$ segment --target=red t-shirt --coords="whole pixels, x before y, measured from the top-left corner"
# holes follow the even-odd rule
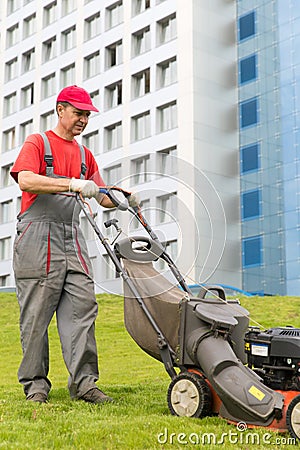
[[[55,175],[71,178],[80,178],[81,170],[81,155],[79,146],[76,140],[70,141],[61,138],[52,131],[47,131],[46,134],[49,140],[53,157],[53,166]],[[17,183],[18,181],[18,173],[22,171],[31,171],[37,174],[46,175],[46,163],[44,160],[44,142],[41,134],[33,134],[28,136],[11,170],[11,175]],[[85,179],[93,180],[99,186],[105,186],[99,171],[98,166],[90,150],[84,147],[85,153],[85,163],[87,168]],[[29,206],[33,203],[38,195],[22,191],[21,213],[27,210]]]

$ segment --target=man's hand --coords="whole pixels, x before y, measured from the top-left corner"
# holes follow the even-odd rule
[[[88,180],[84,180],[80,179],[72,178],[69,185],[69,191],[72,192],[77,192],[81,193],[83,197],[92,198],[92,197],[96,197],[99,193],[99,188],[94,181]]]
[[[134,193],[131,193],[131,194],[127,199],[129,206],[133,208],[139,206],[140,202],[138,195]]]

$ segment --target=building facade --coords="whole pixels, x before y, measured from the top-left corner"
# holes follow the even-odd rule
[[[298,43],[300,39],[299,25],[300,15],[300,4],[294,0],[254,1],[241,0],[237,3],[238,29],[240,132],[241,180],[241,211],[243,284],[245,289],[275,294],[299,295],[300,290],[299,215],[299,91],[300,64]]]
[[[154,0],[4,0],[0,6],[0,66],[2,72],[0,86],[1,178],[0,187],[0,281],[2,286],[13,285],[12,252],[16,216],[20,208],[20,191],[8,173],[27,135],[53,127],[56,123],[55,102],[58,92],[67,85],[77,84],[89,91],[101,113],[92,115],[81,141],[94,152],[106,184],[116,184],[139,193],[144,214],[167,247],[189,282],[221,282],[241,287],[241,246],[239,204],[238,103],[236,72],[237,51],[236,40],[236,4],[225,0],[206,1]],[[106,254],[83,217],[82,223],[93,265],[97,291],[119,292],[121,288]],[[107,219],[117,216],[125,235],[144,232],[127,214],[116,211],[102,211],[99,207],[96,221],[101,225]],[[159,270],[166,269],[158,263]]]

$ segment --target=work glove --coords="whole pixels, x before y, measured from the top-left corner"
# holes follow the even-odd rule
[[[95,197],[95,198],[100,197],[99,192],[99,188],[94,181],[81,179],[72,178],[69,185],[69,191],[72,192],[76,192],[80,193],[84,197],[90,198]]]
[[[127,199],[129,206],[133,208],[138,206],[140,205],[140,201],[138,195],[134,193],[131,193],[131,194]]]

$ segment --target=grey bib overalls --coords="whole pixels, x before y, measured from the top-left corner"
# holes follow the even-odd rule
[[[97,314],[97,304],[95,299],[91,265],[85,241],[79,227],[79,215],[80,209],[73,195],[43,194],[38,196],[32,205],[22,214],[18,215],[17,234],[15,239],[13,263],[20,311],[20,327],[23,358],[18,373],[19,381],[23,385],[26,396],[39,392],[47,395],[51,387],[48,377],[49,365],[48,326],[55,312],[64,360],[69,373],[69,389],[72,398],[78,398],[94,387],[98,377],[98,364],[97,351],[94,333],[94,324]],[[52,171],[47,169],[48,174]]]

